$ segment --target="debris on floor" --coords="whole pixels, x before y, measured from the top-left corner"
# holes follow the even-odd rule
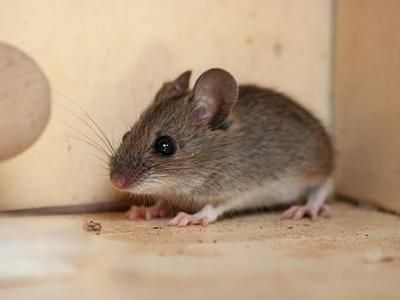
[[[216,299],[287,299],[310,300],[398,299],[400,292],[400,222],[398,216],[372,210],[366,210],[344,203],[332,203],[335,217],[331,219],[280,221],[280,212],[251,214],[222,220],[206,227],[196,226],[177,228],[168,226],[168,218],[134,222],[121,213],[0,218],[0,299],[53,299],[56,289],[60,300],[81,299],[125,299],[131,294],[140,299],[158,300],[203,299],[205,290]]]
[[[88,232],[95,232],[98,236],[101,233],[102,227],[101,223],[97,222],[94,222],[92,219],[84,224],[84,229]]]

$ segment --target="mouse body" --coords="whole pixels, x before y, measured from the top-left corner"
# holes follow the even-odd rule
[[[209,69],[198,78],[193,88],[189,90],[190,71],[183,73],[176,79],[163,85],[148,108],[143,112],[137,122],[123,137],[120,145],[109,161],[111,183],[119,190],[137,194],[149,194],[158,199],[156,204],[150,207],[133,207],[127,212],[130,219],[173,216],[169,225],[181,226],[212,223],[226,213],[266,207],[279,204],[291,204],[303,196],[307,199],[305,205],[294,205],[283,213],[282,219],[297,219],[308,216],[314,219],[320,214],[329,215],[329,208],[324,204],[332,188],[331,176],[334,168],[334,157],[331,139],[319,120],[303,107],[285,94],[253,85],[239,85],[231,74],[221,69]],[[174,216],[170,206],[183,210]]]

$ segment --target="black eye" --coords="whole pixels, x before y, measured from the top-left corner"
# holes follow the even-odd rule
[[[167,136],[162,136],[157,138],[154,145],[154,149],[157,154],[165,156],[169,156],[175,153],[176,149],[176,145],[174,140],[171,137]]]

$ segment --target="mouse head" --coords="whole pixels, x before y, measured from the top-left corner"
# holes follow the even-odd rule
[[[110,178],[114,187],[120,190],[137,193],[166,193],[171,192],[181,194],[191,193],[202,188],[205,182],[213,171],[212,166],[220,161],[228,141],[227,136],[232,124],[231,111],[238,98],[238,87],[234,78],[227,72],[221,69],[210,69],[202,74],[198,79],[192,91],[188,89],[191,72],[187,71],[172,82],[165,83],[158,92],[153,102],[142,114],[134,126],[123,136],[122,141],[115,154],[110,159]]]

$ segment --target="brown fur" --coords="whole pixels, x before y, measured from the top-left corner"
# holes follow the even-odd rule
[[[177,199],[189,199],[191,203],[205,203],[255,189],[269,181],[278,180],[285,176],[323,178],[329,177],[332,172],[334,164],[332,145],[329,137],[322,125],[311,113],[284,94],[265,88],[249,85],[240,86],[238,95],[236,82],[230,74],[220,69],[213,69],[202,75],[196,84],[193,91],[188,90],[190,72],[183,73],[176,81],[165,84],[158,93],[154,102],[146,109],[133,127],[125,136],[115,155],[110,159],[110,174],[122,174],[127,180],[129,185],[126,189],[134,192],[165,195],[178,195]],[[172,157],[163,157],[155,154],[152,147],[156,136],[168,135],[176,140],[178,147],[177,151]]]

